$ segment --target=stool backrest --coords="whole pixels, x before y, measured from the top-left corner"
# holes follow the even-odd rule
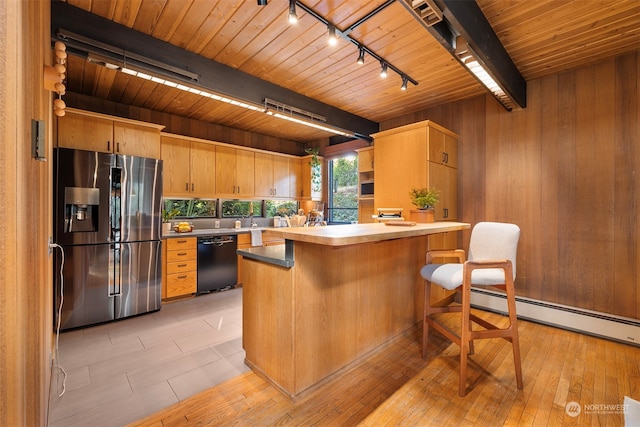
[[[517,249],[520,233],[520,228],[514,224],[494,222],[479,222],[474,227],[471,234],[468,256],[468,260],[503,260],[508,259],[512,262],[514,280],[516,275],[516,261]]]

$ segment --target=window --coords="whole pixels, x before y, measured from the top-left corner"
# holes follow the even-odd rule
[[[328,162],[329,196],[327,214],[328,212],[328,222],[334,224],[358,222],[358,193],[357,189],[358,173],[357,156],[350,154],[350,155],[332,160]]]
[[[297,201],[288,201],[270,200],[266,200],[265,202],[267,217],[279,216],[283,216],[285,215],[290,216],[298,214],[298,208],[299,206]]]
[[[234,199],[220,200],[218,205],[218,200],[190,199],[164,199],[164,210],[168,212],[173,212],[177,211],[177,214],[171,216],[178,218],[246,218],[252,213],[254,217],[292,216],[297,214],[299,206],[298,201],[284,200],[242,200]]]
[[[248,217],[251,213],[258,218],[262,216],[262,201],[247,201],[234,199],[232,200],[224,200],[221,204],[221,218],[244,217]]]
[[[191,199],[164,199],[164,211],[171,212],[177,211],[177,215],[173,215],[178,218],[197,218],[216,217],[217,208],[216,210],[217,200]]]

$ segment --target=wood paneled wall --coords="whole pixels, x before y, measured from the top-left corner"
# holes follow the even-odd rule
[[[462,221],[473,223],[485,220],[514,222],[522,228],[518,257],[516,290],[518,295],[636,319],[640,318],[640,93],[640,50],[601,62],[528,82],[528,107],[508,113],[490,96],[482,96],[407,115],[381,124],[381,130],[427,119],[437,122],[459,134],[459,209]],[[466,246],[470,235],[468,231],[461,236],[460,244]]]
[[[85,110],[121,117],[153,123],[164,125],[163,131],[170,133],[237,145],[276,152],[295,155],[304,155],[305,145],[294,141],[240,130],[225,126],[208,123],[156,111],[117,103],[76,93],[68,92],[65,96],[65,101],[68,106]]]
[[[51,161],[44,162],[33,159],[31,155],[31,119],[45,120],[47,132],[48,161],[51,159],[51,94],[43,89],[43,65],[52,63],[52,52],[49,48],[50,7],[47,1],[2,1],[0,5],[0,39],[3,47],[0,56],[0,203],[2,214],[0,230],[0,426],[46,426],[48,396],[50,377],[49,361],[52,339],[52,275],[47,240],[51,233]]]

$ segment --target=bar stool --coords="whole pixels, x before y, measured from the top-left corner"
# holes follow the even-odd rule
[[[471,235],[468,260],[465,260],[465,252],[461,250],[438,250],[426,252],[426,265],[422,267],[420,274],[425,280],[425,292],[423,326],[422,358],[426,358],[429,325],[460,347],[459,395],[463,397],[466,393],[467,359],[469,354],[474,354],[473,340],[491,338],[503,338],[512,343],[517,389],[523,389],[523,384],[515,305],[514,282],[516,275],[516,256],[520,230],[517,225],[493,222],[480,222],[473,227]],[[509,322],[509,327],[500,328],[470,312],[471,286],[492,286],[506,291]],[[461,304],[431,307],[430,296],[432,283],[449,290],[461,290]],[[461,312],[460,336],[456,334],[433,317],[436,313]],[[458,263],[437,264],[432,261],[444,258],[458,258]],[[481,330],[473,330],[472,322],[486,328]]]

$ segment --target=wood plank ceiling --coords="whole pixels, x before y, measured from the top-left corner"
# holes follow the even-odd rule
[[[401,77],[392,71],[386,79],[379,78],[380,63],[366,55],[364,65],[357,65],[358,47],[343,39],[335,47],[327,44],[327,27],[309,14],[297,8],[298,24],[290,25],[287,20],[288,1],[272,0],[265,7],[253,0],[67,0],[71,5],[295,92],[375,122],[379,122],[437,105],[483,94],[485,90],[407,11],[397,0],[354,29],[349,35],[420,83],[401,92]],[[478,0],[478,4],[524,78],[530,80],[640,48],[640,2],[636,0],[546,0],[534,1]],[[326,132],[288,122],[131,76],[70,56],[68,63],[67,86],[70,91],[116,102],[301,142],[331,136]],[[309,0],[303,3],[341,30],[347,29],[386,0],[353,0],[345,1]]]

